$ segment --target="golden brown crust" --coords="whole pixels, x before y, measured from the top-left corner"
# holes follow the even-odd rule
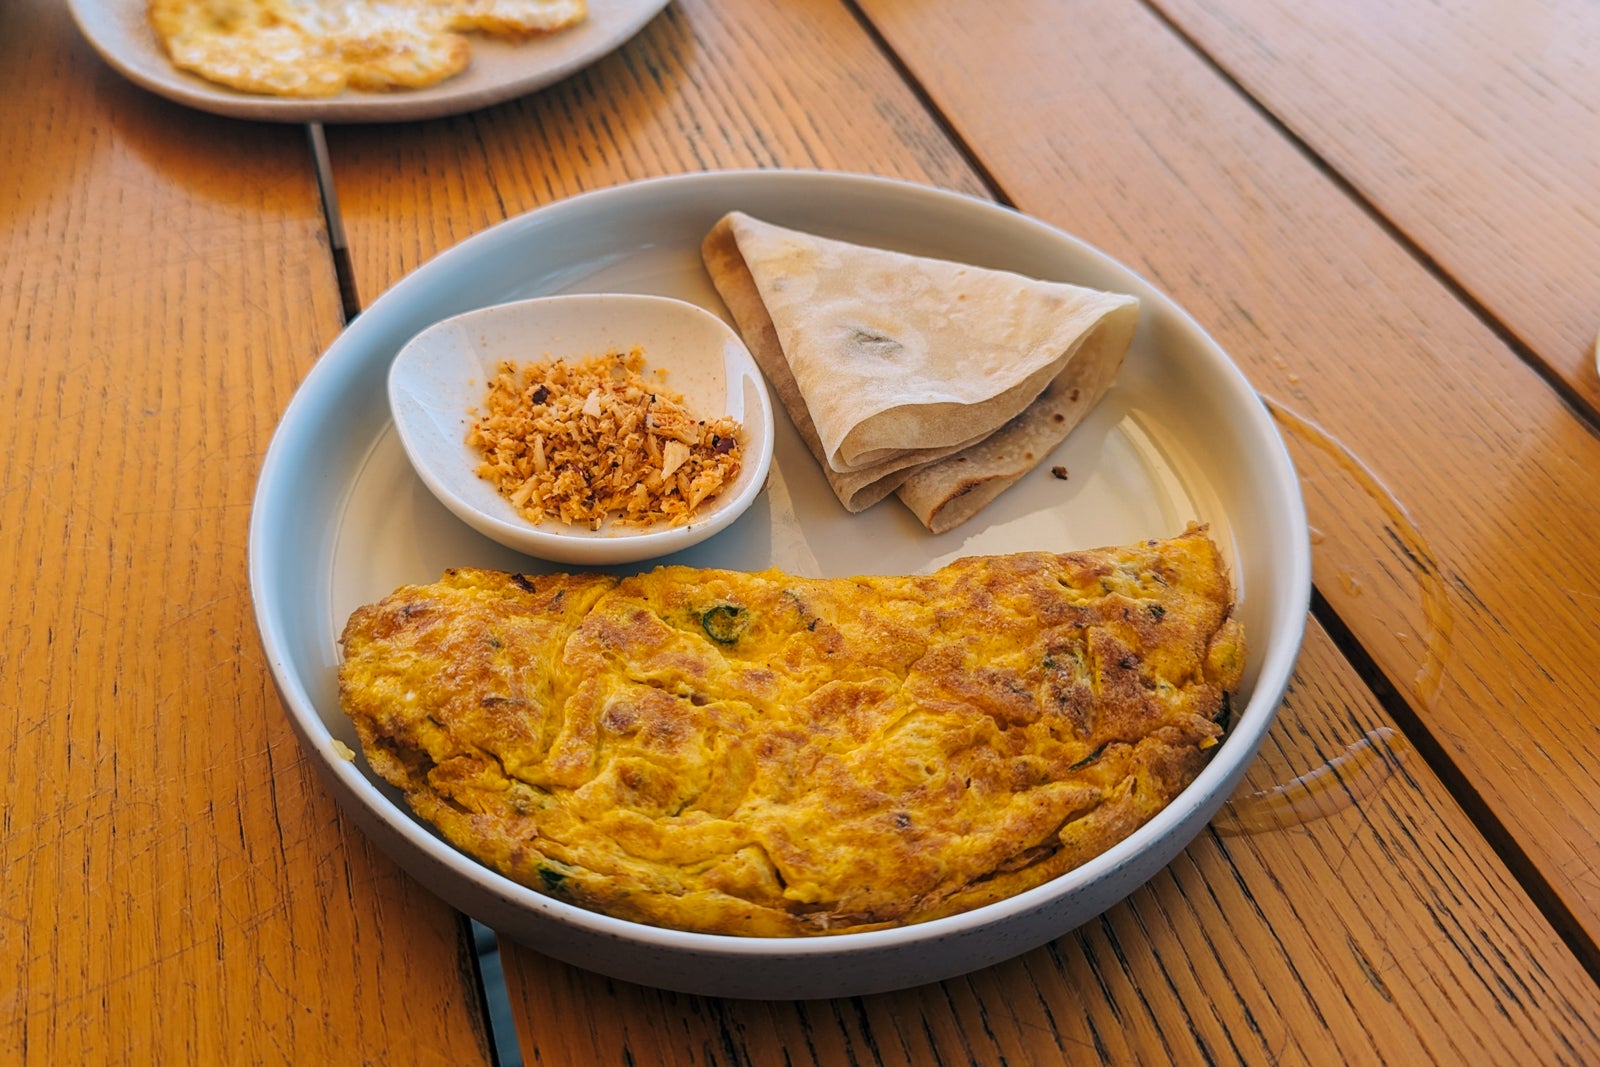
[[[1173,798],[1202,768],[1243,666],[1243,642],[1219,554],[1201,529],[1173,539],[1102,551],[964,558],[929,576],[824,580],[667,567],[622,580],[600,575],[521,576],[463,569],[356,611],[344,631],[340,691],[372,766],[452,842],[515,880],[574,903],[631,920],[704,932],[775,936],[841,932],[924,920],[1004,898],[1074,867],[1125,837]]]

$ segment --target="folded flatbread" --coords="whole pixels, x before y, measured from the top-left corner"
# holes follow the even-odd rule
[[[896,491],[922,522],[937,533],[964,521],[1048,454],[1105,394],[1130,345],[1139,314],[1136,298],[943,260],[866,247],[772,225],[735,211],[717,222],[701,246],[706,267],[753,353],[847,510],[860,511]]]

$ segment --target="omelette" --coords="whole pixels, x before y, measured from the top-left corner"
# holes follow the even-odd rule
[[[825,579],[668,566],[626,578],[597,573],[527,575],[460,568],[354,611],[341,635],[340,696],[370,765],[452,844],[510,878],[553,897],[611,916],[680,930],[751,936],[834,934],[924,921],[1003,899],[1062,874],[1128,837],[1194,779],[1223,734],[1244,663],[1245,645],[1223,559],[1201,526],[1175,537],[1104,550],[964,557],[929,575]]]

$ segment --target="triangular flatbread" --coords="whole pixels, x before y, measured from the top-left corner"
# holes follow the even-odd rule
[[[705,265],[753,353],[848,511],[859,511],[897,490],[923,523],[938,532],[963,521],[1048,454],[1108,389],[1137,326],[1137,298],[942,260],[851,244],[773,225],[734,211],[718,222],[702,244]]]

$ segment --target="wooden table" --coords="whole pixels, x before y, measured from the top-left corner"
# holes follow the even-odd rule
[[[514,1038],[501,1062],[771,1064],[1592,1062],[1600,1054],[1600,386],[1594,354],[1600,300],[1600,10],[1582,0],[1310,5],[1277,0],[785,0],[678,0],[610,57],[546,91],[486,110],[423,123],[328,128],[333,191],[349,242],[342,280],[304,128],[201,115],[132,86],[98,59],[54,0],[0,4],[0,493],[0,576],[8,618],[0,661],[0,1062],[488,1062],[497,1054],[469,924],[390,863],[342,816],[312,774],[278,704],[253,627],[245,535],[255,477],[279,413],[347,315],[437,251],[502,219],[583,190],[665,173],[741,167],[809,167],[890,175],[1000,200],[1082,236],[1165,287],[1230,351],[1277,417],[1301,474],[1314,540],[1316,595],[1303,655],[1268,743],[1235,801],[1167,870],[1094,923],[1014,961],[938,985],[832,1003],[723,1002],[629,986],[502,945]]]

